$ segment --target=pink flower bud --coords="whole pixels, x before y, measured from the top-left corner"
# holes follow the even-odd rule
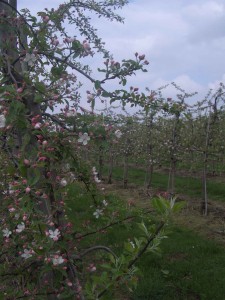
[[[52,40],[52,44],[56,46],[60,45],[59,44],[59,40],[55,38],[53,39]]]
[[[23,161],[26,166],[29,166],[30,165],[30,161],[28,159],[24,159],[24,161]]]
[[[17,93],[21,94],[23,92],[23,88],[22,87],[17,89]]]
[[[43,22],[47,23],[49,20],[49,16],[45,15],[47,16],[43,16],[43,18],[42,16]]]
[[[140,55],[139,58],[140,60],[144,60],[145,59],[145,55],[143,54],[144,55]]]
[[[73,284],[71,283],[73,282],[68,281],[67,284],[70,288]]]
[[[35,129],[40,129],[41,127],[41,123],[36,123],[34,126]]]
[[[30,193],[31,189],[30,187],[27,187],[25,190],[26,193]]]

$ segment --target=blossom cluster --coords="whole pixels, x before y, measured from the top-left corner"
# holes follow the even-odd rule
[[[94,181],[97,183],[100,183],[101,181],[98,177],[98,173],[95,166],[94,168],[93,166],[92,171],[92,173],[94,177]]]

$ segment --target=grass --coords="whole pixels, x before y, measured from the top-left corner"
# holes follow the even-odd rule
[[[191,197],[201,198],[202,194],[202,183],[201,179],[197,178],[178,176],[176,176],[175,181],[175,185],[176,193],[185,194]],[[210,200],[225,201],[225,187],[224,183],[217,182],[212,180],[207,180],[207,186],[208,196]],[[134,183],[137,185],[143,186],[145,179],[145,171],[142,169],[138,169],[130,166],[129,171],[128,185],[130,183]],[[167,188],[168,179],[168,175],[160,173],[153,173],[152,187],[157,190],[161,190],[165,191]],[[114,167],[113,179],[122,183],[123,176],[122,178],[123,171],[122,173],[122,167]],[[107,170],[105,167],[105,174],[107,174]]]
[[[135,300],[194,300],[198,299],[203,300],[220,300],[225,299],[225,287],[224,283],[225,273],[224,263],[225,259],[225,252],[223,247],[183,227],[174,226],[169,234],[169,238],[164,240],[161,245],[162,255],[149,254],[145,254],[139,262],[138,265],[142,273],[136,289],[133,294],[122,296],[117,296],[117,300],[122,300],[126,299]],[[120,254],[122,246],[125,240],[138,236],[138,230],[131,224],[127,226],[120,224],[107,231],[107,234],[101,235],[97,240],[95,236],[91,236],[81,245],[99,244],[105,245],[111,247],[118,254]],[[75,184],[71,190],[71,199],[69,215],[73,220],[75,228],[80,227],[80,219],[93,219],[93,209],[89,207],[93,200],[83,191],[82,187]],[[142,183],[144,171],[131,169],[130,178],[136,183]],[[154,174],[154,185],[161,183],[163,187],[167,180],[166,175]],[[106,198],[116,208],[122,201],[115,196],[107,195]],[[178,181],[180,185],[185,184],[181,176]],[[211,193],[214,191],[215,187],[211,189]],[[120,174],[118,173],[118,180]],[[188,184],[186,179],[186,185]]]
[[[173,232],[168,239],[162,243],[162,257],[150,256],[146,256],[138,266],[142,269],[143,275],[134,294],[131,299],[134,300],[190,300],[194,299],[209,300],[222,300],[225,296],[225,287],[224,283],[225,273],[225,268],[223,267],[225,256],[224,248],[217,245],[213,242],[205,239],[188,230],[180,228],[173,228]]]

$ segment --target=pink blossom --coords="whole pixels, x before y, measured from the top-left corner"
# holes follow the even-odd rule
[[[48,236],[55,241],[59,241],[58,240],[60,236],[60,231],[57,229],[56,228],[53,232],[53,230],[49,230],[48,232]]]
[[[56,46],[60,45],[59,44],[59,40],[56,38],[52,39],[52,42],[51,43]]]
[[[36,129],[40,129],[41,127],[41,122],[40,124],[39,122],[35,124],[34,127]]]
[[[31,189],[30,187],[26,187],[25,191],[26,193],[30,193]]]
[[[24,159],[24,161],[23,161],[26,166],[30,165],[30,161],[28,159]]]
[[[19,93],[19,94],[23,92],[23,88],[22,87],[17,89],[17,93]]]
[[[42,16],[43,23],[44,21],[46,24],[49,20],[50,19],[49,16],[45,15],[46,16]]]
[[[15,210],[15,208],[11,207],[10,209],[9,207],[9,212],[14,212]]]

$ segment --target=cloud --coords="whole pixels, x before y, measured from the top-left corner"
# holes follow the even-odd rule
[[[221,83],[225,83],[225,72],[219,80],[215,80],[214,82],[210,82],[208,86],[209,86],[209,88],[213,90],[217,90],[220,86]]]
[[[225,50],[225,5],[224,0],[190,0],[186,1],[174,0],[132,0],[129,5],[119,12],[125,19],[124,25],[114,22],[110,22],[93,16],[93,25],[98,28],[99,34],[106,43],[106,48],[109,48],[114,55],[116,60],[134,57],[134,52],[145,53],[147,58],[151,62],[148,67],[149,73],[139,73],[128,80],[128,85],[138,86],[143,90],[147,87],[154,89],[165,83],[174,81],[188,92],[199,91],[199,95],[206,94],[209,87],[215,86],[215,83],[221,80],[225,82],[225,74],[224,76],[225,64],[224,56]],[[59,0],[41,1],[19,0],[20,6],[27,7],[34,11],[41,10],[45,7],[57,6],[62,2]],[[94,70],[102,63],[102,59],[98,56],[92,60],[88,60]],[[169,88],[166,92],[175,94],[174,90]],[[110,82],[110,87],[113,88],[117,86]],[[76,36],[76,31],[72,33]],[[98,76],[95,71],[94,75]]]

